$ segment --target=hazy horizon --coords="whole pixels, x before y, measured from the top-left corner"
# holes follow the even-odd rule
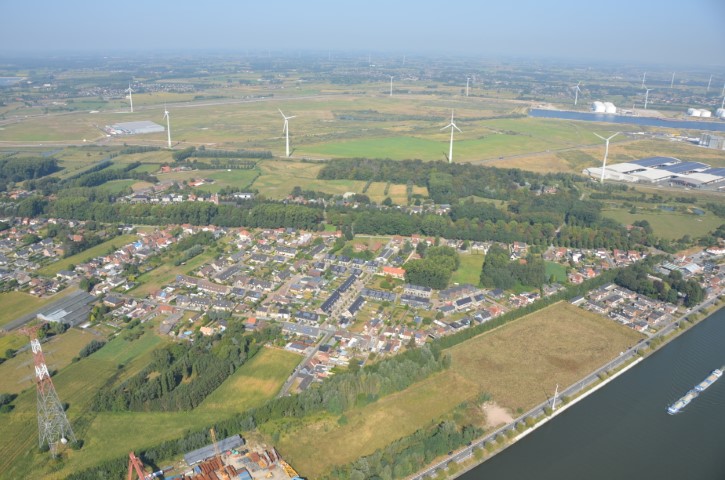
[[[31,3],[15,2],[3,5],[1,9],[7,21],[0,33],[0,54],[7,56],[68,54],[91,54],[224,51],[333,51],[380,52],[455,56],[510,57],[645,64],[718,66],[725,65],[725,27],[725,2],[717,0],[694,0],[686,4],[671,0],[630,2],[623,0],[612,0],[604,7],[568,0],[553,2],[518,0],[489,5],[463,1],[447,5],[430,1],[389,4],[378,0],[363,2],[336,2],[329,0],[298,2],[283,0],[266,5],[211,1],[202,4],[188,0],[143,3],[131,0],[112,9],[87,0],[56,2],[43,0]]]

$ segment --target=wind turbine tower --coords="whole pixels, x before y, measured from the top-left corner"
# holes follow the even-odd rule
[[[391,75],[390,78],[390,92],[389,96],[392,97],[393,95],[393,82],[394,76]]]
[[[127,91],[129,94],[130,108],[130,112],[133,113],[133,102],[132,95],[133,91],[131,87],[131,83],[129,81],[129,86],[127,90]]]
[[[644,104],[644,108],[646,111],[648,102],[648,97],[649,91],[653,90],[650,88],[646,88],[645,100]]]
[[[165,105],[164,115],[163,118],[166,119],[167,123],[167,131],[168,147],[170,150],[171,146],[171,141],[170,120],[170,114]]]
[[[710,85],[711,87],[712,77],[713,77],[711,73],[708,83],[707,88],[706,94],[707,93],[709,93]]]
[[[470,96],[469,95],[469,87],[470,77],[467,77],[466,88],[466,97]]]
[[[608,149],[610,140],[612,139],[621,133],[622,132],[618,132],[607,138],[605,138],[595,133],[593,134],[595,135],[599,138],[605,141],[605,151],[603,160],[601,176],[600,183],[603,183],[604,179],[604,175],[608,153]]]
[[[645,84],[646,74],[648,72],[644,72],[643,74],[642,83],[642,88],[645,88]]]
[[[441,128],[441,131],[451,127],[451,131],[448,160],[450,164],[452,162],[453,146],[454,130],[457,130],[462,133],[462,131],[458,128],[454,122],[454,113],[452,109],[451,122],[446,126]]]
[[[53,458],[58,454],[59,444],[65,445],[69,442],[76,442],[76,439],[54,386],[42,351],[41,345],[35,334],[31,334],[31,349],[34,357],[37,397],[37,415],[39,434],[39,445],[41,449],[46,443]]]
[[[675,72],[673,72],[671,80],[671,89],[673,88],[675,76]]]
[[[578,83],[575,88],[575,100],[574,104],[576,107],[578,100],[578,93],[580,93],[580,86],[581,82],[578,82]]]
[[[286,157],[290,157],[289,136],[289,124],[288,120],[293,119],[291,118],[296,118],[296,116],[291,116],[289,117],[285,116],[283,112],[279,109],[278,109],[281,115],[283,116],[284,120],[283,133],[287,134],[286,135]]]

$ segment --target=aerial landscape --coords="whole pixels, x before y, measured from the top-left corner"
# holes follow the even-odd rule
[[[102,12],[94,3],[72,2],[0,5],[7,24],[0,35],[0,477],[53,479],[344,480],[538,478],[725,479],[722,446],[725,442],[725,348],[725,127],[725,5],[713,0],[697,0],[686,9],[702,13],[693,34],[679,2],[612,2],[605,12],[580,3],[519,0],[486,6],[465,2],[454,8],[432,2],[279,2],[274,5],[134,1]]]

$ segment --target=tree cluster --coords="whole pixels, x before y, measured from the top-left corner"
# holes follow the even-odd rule
[[[56,159],[49,157],[11,157],[0,160],[0,192],[5,190],[8,182],[21,182],[26,180],[37,179],[52,174],[60,169]]]
[[[675,304],[682,296],[684,305],[688,307],[694,306],[703,301],[705,291],[693,277],[685,281],[679,271],[672,271],[666,276],[654,272],[652,268],[652,261],[646,261],[635,264],[630,267],[619,272],[615,279],[615,283],[630,290],[649,297]]]
[[[258,352],[261,346],[279,333],[275,330],[268,329],[245,336],[243,325],[236,324],[227,329],[226,334],[207,337],[199,335],[192,344],[174,344],[154,352],[153,362],[136,375],[116,387],[107,387],[100,390],[93,399],[93,408],[97,411],[167,411],[190,410],[196,407],[230,375],[239,367]]]
[[[524,259],[510,260],[508,250],[497,244],[492,244],[484,260],[480,277],[481,285],[487,288],[511,289],[518,283],[525,286],[541,288],[546,281],[545,270],[545,264],[540,256],[530,254]]]
[[[460,266],[460,260],[456,251],[451,247],[442,246],[438,247],[430,247],[426,249],[424,258],[409,261],[403,267],[406,271],[406,281],[409,283],[441,290],[447,287],[452,274]]]

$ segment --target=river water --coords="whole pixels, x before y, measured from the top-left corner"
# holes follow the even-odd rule
[[[700,130],[725,132],[725,121],[715,119],[699,121],[673,120],[668,120],[652,117],[644,117],[582,112],[540,109],[531,109],[529,113],[531,117],[601,122],[606,123],[631,124],[645,126],[672,128],[677,129]]]
[[[725,376],[696,398],[679,414],[671,416],[666,413],[667,406],[705,378],[712,370],[725,365],[725,309],[721,309],[598,391],[573,406],[520,441],[464,475],[461,480],[489,480],[508,479],[563,480],[574,479],[601,480],[624,479],[647,480],[725,480]]]

